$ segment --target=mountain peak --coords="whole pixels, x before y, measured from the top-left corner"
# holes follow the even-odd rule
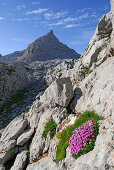
[[[50,30],[47,34],[39,38],[29,45],[27,49],[26,49],[24,54],[19,59],[19,61],[26,62],[26,63],[30,63],[37,60],[40,61],[50,60],[59,58],[60,59],[68,59],[68,58],[72,59],[76,59],[80,57],[80,55],[73,50],[71,49],[67,46],[61,43],[53,33],[53,30]]]

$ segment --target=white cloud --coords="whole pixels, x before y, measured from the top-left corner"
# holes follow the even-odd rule
[[[77,18],[67,17],[69,18],[66,18],[65,17],[64,22],[71,22],[79,20]]]
[[[26,6],[24,5],[19,5],[21,6],[17,6],[17,10],[20,10],[26,8]]]
[[[0,17],[0,20],[4,20],[4,18],[2,17]]]
[[[28,18],[14,18],[10,20],[14,21],[28,21],[30,19]]]
[[[33,5],[39,5],[40,3],[40,1],[35,1],[37,2],[34,1],[30,3]]]
[[[56,23],[52,23],[47,26],[56,26],[63,25],[65,23],[62,21],[60,21]]]
[[[86,13],[87,14],[84,14],[78,17],[78,19],[84,19],[89,17],[90,16]]]
[[[64,11],[55,13],[53,12],[45,13],[44,16],[47,20],[52,19],[58,19],[65,16],[68,12],[67,11]]]
[[[78,27],[81,25],[79,24],[70,24],[63,27],[66,28]]]
[[[91,10],[93,8],[84,8],[80,10],[75,11],[78,13],[82,13],[88,10]]]
[[[47,20],[49,20],[52,16],[53,18],[53,14],[51,13],[45,13],[44,15]]]
[[[57,19],[61,17],[63,17],[69,12],[65,11],[61,11],[63,12],[59,12],[55,13],[55,18]]]
[[[39,9],[31,11],[26,12],[26,15],[35,14],[40,14],[45,12],[49,10],[46,8],[39,8]]]

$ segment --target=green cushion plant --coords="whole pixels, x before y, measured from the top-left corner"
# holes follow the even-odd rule
[[[69,144],[70,137],[72,136],[74,130],[80,126],[87,121],[92,120],[93,120],[93,123],[96,124],[96,125],[93,135],[96,137],[92,138],[91,143],[88,147],[85,147],[85,149],[77,155],[73,157],[76,158],[77,158],[82,154],[86,153],[90,151],[94,148],[94,143],[98,134],[98,121],[102,119],[102,117],[98,115],[93,111],[86,111],[83,115],[79,116],[81,117],[77,119],[74,125],[72,125],[68,127],[61,132],[61,136],[59,133],[58,135],[59,131],[56,135],[56,137],[60,139],[60,142],[59,140],[56,156],[56,160],[59,161],[64,158],[66,157],[66,150]]]
[[[48,133],[49,133],[51,139],[52,139],[56,132],[56,128],[57,126],[56,122],[52,119],[48,121],[45,126],[45,130],[43,131],[42,138],[46,138]]]

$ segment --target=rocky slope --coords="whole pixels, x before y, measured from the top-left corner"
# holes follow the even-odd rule
[[[16,51],[13,53],[2,56],[0,56],[0,62],[13,64],[17,62],[18,57],[22,56],[24,54],[25,50],[21,50],[23,51]]]
[[[81,170],[85,169],[90,170],[112,170],[114,167],[113,154],[114,156],[114,143],[113,139],[114,123],[114,118],[113,114],[114,110],[114,61],[113,50],[114,52],[113,43],[113,32],[114,28],[113,23],[113,0],[111,0],[111,12],[102,17],[99,23],[94,36],[91,40],[88,47],[79,60],[75,62],[64,62],[51,70],[48,71],[48,76],[45,78],[50,85],[45,91],[39,94],[28,112],[23,113],[8,124],[6,128],[2,132],[0,143],[0,168],[4,170],[4,167],[14,170],[26,169],[29,170],[37,169],[46,170],[44,169],[53,170]],[[64,128],[67,134],[68,128],[72,127],[76,120],[83,117],[85,110],[93,111],[94,110],[98,115],[104,117],[98,121],[98,134],[94,146],[91,151],[75,159],[71,155],[71,151],[69,147],[66,147],[66,152],[63,159],[58,162],[57,159],[57,152],[60,140],[57,137],[58,132],[63,132]],[[46,125],[51,119],[57,123],[54,125],[56,134],[52,139],[48,132],[46,138],[41,136],[46,133]],[[64,133],[63,137],[65,142],[68,141]],[[56,77],[56,73],[59,69],[58,77]],[[92,114],[90,111],[89,116],[90,118]],[[62,66],[64,70],[60,70]]]
[[[30,63],[37,60],[42,61],[57,59],[57,58],[62,59],[68,59],[68,58],[72,59],[76,59],[80,57],[80,55],[73,50],[71,49],[67,46],[59,42],[59,41],[55,36],[53,33],[53,31],[50,31],[50,32],[42,37],[41,37],[33,42],[33,43],[28,46],[25,52],[19,59],[20,62]]]
[[[0,66],[0,105],[4,103],[11,95],[16,94],[14,93],[20,90],[21,90],[27,86],[28,82],[28,78],[26,72],[26,71],[23,67],[14,65],[9,65],[1,63]]]
[[[66,63],[65,62],[52,69],[49,69],[46,74],[45,79],[49,85],[51,82],[57,78],[58,78],[58,73],[59,75],[59,77],[70,77],[74,84],[79,82],[88,75],[88,71],[92,71],[101,64],[110,56],[112,56],[112,54],[109,55],[109,53],[107,49],[109,48],[111,43],[114,40],[111,37],[113,33],[113,27],[112,22],[113,24],[113,19],[112,12],[110,12],[102,17],[97,27],[94,35],[90,41],[87,48],[86,48],[85,52],[81,55],[81,59],[74,61],[76,62],[73,66],[68,69],[65,65],[69,65],[69,62],[68,64]],[[59,73],[58,72],[59,69]]]

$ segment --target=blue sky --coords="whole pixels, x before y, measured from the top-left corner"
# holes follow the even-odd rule
[[[82,53],[85,49],[89,42],[89,41],[94,33],[99,20],[102,16],[110,11],[110,0],[0,0],[0,53],[3,55],[19,50],[23,50],[27,47],[29,43],[33,42],[36,39],[46,34],[52,29],[57,37],[62,43],[67,44],[71,48],[75,49],[78,53]]]

